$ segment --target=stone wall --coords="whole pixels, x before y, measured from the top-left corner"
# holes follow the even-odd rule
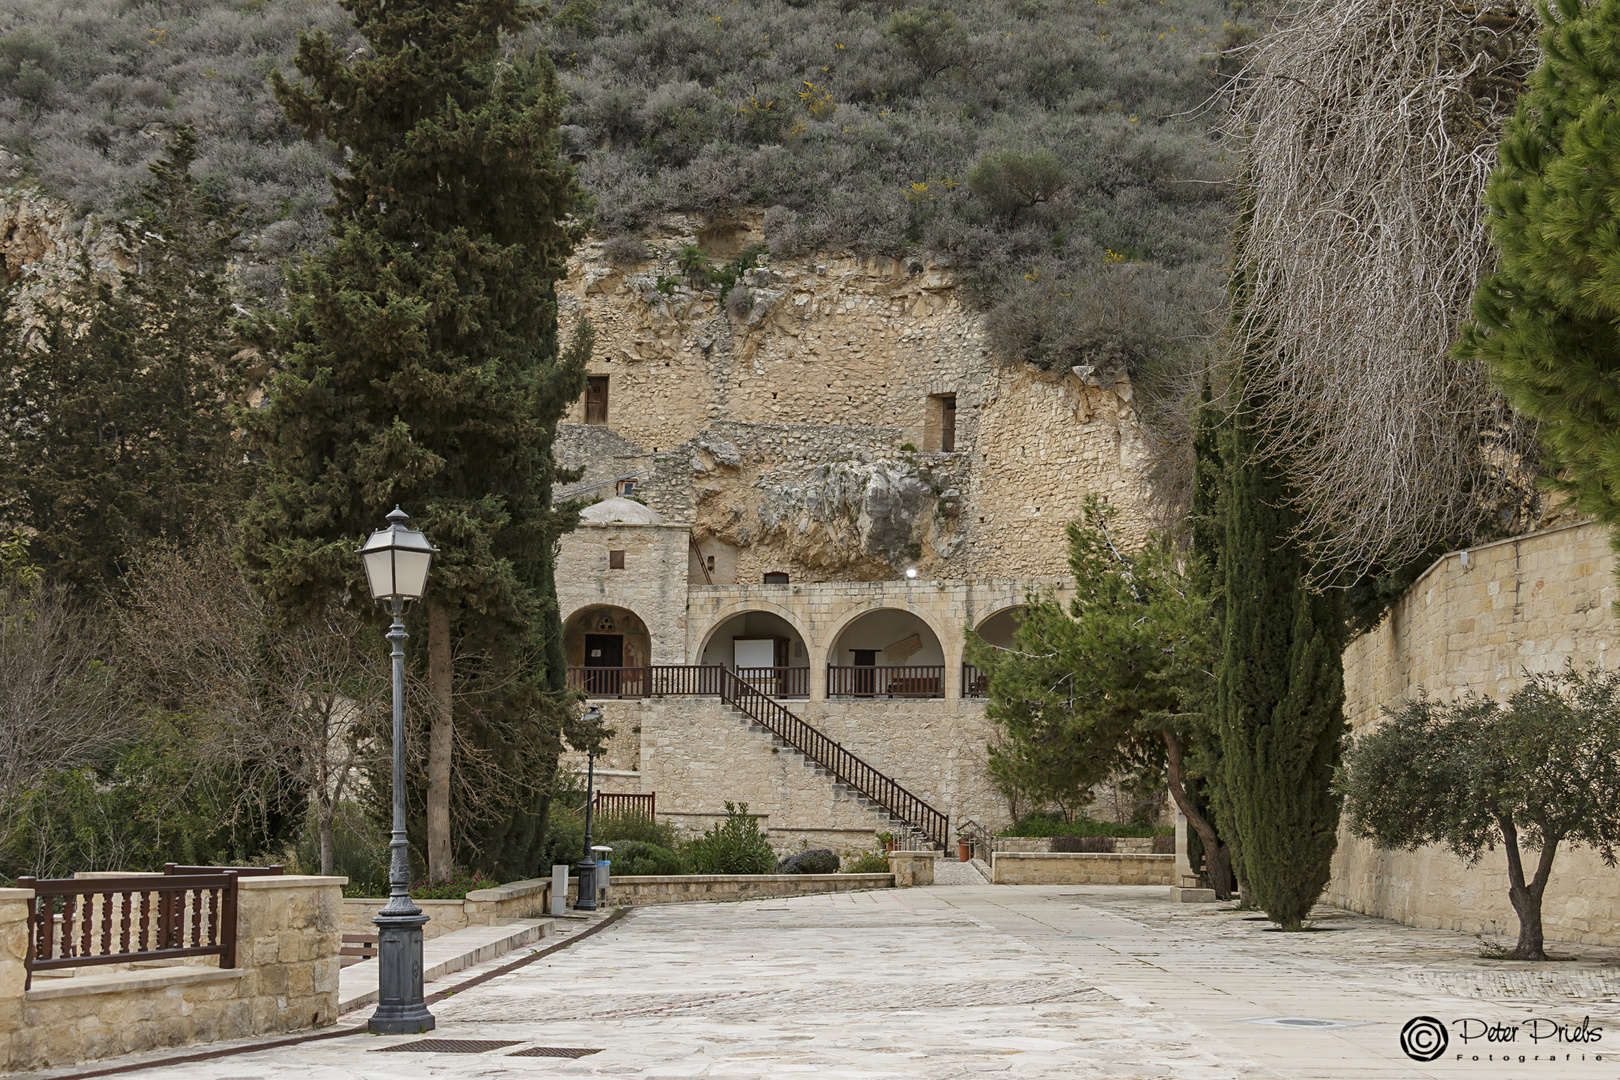
[[[688,875],[611,877],[604,904],[611,907],[706,901],[728,901],[867,890],[894,887],[894,874],[830,874],[816,875],[769,874],[765,875]],[[577,878],[570,878],[567,902],[571,910],[577,896]]]
[[[430,916],[424,928],[424,941],[473,926],[494,925],[504,920],[541,918],[547,914],[546,896],[551,882],[548,878],[517,881],[491,888],[471,891],[464,900],[436,900],[414,899],[415,904]],[[343,933],[377,933],[372,920],[386,902],[386,898],[349,898],[342,900],[341,927]]]
[[[951,271],[914,260],[818,256],[771,261],[742,277],[732,313],[714,290],[670,284],[680,248],[699,241],[696,221],[651,240],[652,259],[634,268],[609,266],[598,243],[586,244],[575,256],[560,295],[564,325],[588,315],[598,336],[589,372],[609,379],[607,424],[619,438],[610,446],[565,424],[558,451],[598,479],[633,465],[650,471],[646,499],[669,518],[693,523],[699,542],[715,536],[744,552],[737,581],[774,569],[815,580],[886,577],[913,563],[930,577],[1018,576],[1062,573],[1065,567],[1064,523],[1078,516],[1087,493],[1104,492],[1126,509],[1124,531],[1135,536],[1143,522],[1136,510],[1143,454],[1130,383],[1084,369],[1054,374],[995,358],[988,347],[981,315],[969,308]],[[955,397],[955,446],[949,453],[940,446],[945,398]],[[761,239],[758,214],[751,214],[727,249]],[[584,427],[583,402],[575,405],[568,424]]]
[[[1124,885],[1174,885],[1174,855],[1085,853],[1046,853],[996,851],[991,856],[991,880],[993,884],[1020,885],[1056,884],[1075,885],[1119,884]]]
[[[1397,706],[1422,690],[1445,701],[1466,690],[1498,698],[1521,685],[1522,673],[1558,670],[1569,660],[1608,667],[1607,654],[1616,641],[1614,556],[1607,528],[1587,521],[1443,556],[1407,592],[1377,629],[1353,641],[1344,653],[1348,719],[1354,732],[1377,723],[1385,706]],[[1500,850],[1486,852],[1478,865],[1471,867],[1434,845],[1414,852],[1381,851],[1342,828],[1324,902],[1411,925],[1517,937],[1517,920],[1508,901],[1505,858]],[[1549,939],[1620,945],[1620,875],[1588,850],[1561,848],[1544,899],[1544,930]]]
[[[75,969],[71,978],[37,978],[25,992],[26,910],[31,890],[0,889],[0,1069],[32,1069],[183,1044],[300,1030],[332,1024],[337,1008],[342,877],[250,877],[238,881],[237,968],[225,969],[183,965],[100,973],[95,968]]]

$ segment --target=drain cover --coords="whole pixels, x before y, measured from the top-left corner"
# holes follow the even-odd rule
[[[1270,1017],[1250,1019],[1241,1022],[1265,1026],[1286,1028],[1326,1030],[1362,1026],[1364,1022],[1317,1018],[1286,1016]]]
[[[424,1052],[447,1053],[482,1053],[517,1044],[522,1040],[433,1039],[427,1039],[380,1048],[374,1052]]]
[[[600,1052],[601,1049],[553,1047],[535,1047],[519,1051],[507,1056],[514,1057],[540,1057],[579,1058]]]

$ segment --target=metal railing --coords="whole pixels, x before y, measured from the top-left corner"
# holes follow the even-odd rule
[[[828,697],[877,697],[944,698],[945,665],[901,666],[828,666]]]
[[[595,815],[610,814],[620,814],[640,816],[656,822],[655,793],[641,794],[627,794],[596,792],[594,802],[594,811]]]
[[[34,891],[27,912],[26,990],[35,971],[217,954],[222,968],[235,968],[237,939],[237,870],[199,874],[174,874],[75,879],[18,878],[17,887]]]
[[[792,713],[764,692],[727,670],[722,680],[722,700],[740,711],[832,774],[835,778],[860,792],[942,849],[947,845],[948,817]]]
[[[975,665],[968,663],[962,663],[962,675],[961,694],[963,698],[983,698],[988,696],[989,674],[978,669]]]
[[[736,676],[774,697],[809,697],[809,666],[799,667],[743,667],[734,669]]]

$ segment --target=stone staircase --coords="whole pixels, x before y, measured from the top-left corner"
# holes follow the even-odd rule
[[[874,832],[893,832],[903,849],[944,850],[945,817],[809,725],[780,702],[733,676],[728,692],[721,695],[726,710],[741,723],[768,736],[775,750],[796,755],[802,767],[831,784],[835,801],[852,800],[874,819]],[[834,762],[842,762],[849,772],[841,774]],[[789,732],[800,734],[805,746],[789,736]],[[863,790],[859,780],[864,779],[872,790]],[[890,796],[887,805],[882,795]]]

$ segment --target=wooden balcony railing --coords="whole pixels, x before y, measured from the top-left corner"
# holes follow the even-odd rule
[[[981,671],[971,664],[965,662],[962,666],[962,697],[967,698],[982,698],[988,696],[989,674]]]
[[[773,697],[809,697],[809,676],[810,668],[806,667],[748,667],[735,669],[735,675]]]
[[[876,697],[943,698],[945,666],[828,666],[828,697]]]
[[[17,886],[35,893],[28,906],[25,990],[35,971],[217,954],[222,968],[235,967],[237,939],[237,871],[224,870],[214,873],[149,875],[78,879],[18,878]]]
[[[656,822],[655,793],[639,794],[596,792],[594,802],[594,813],[598,815],[605,814],[618,814],[640,816]]]
[[[827,770],[836,778],[882,806],[893,816],[919,832],[942,849],[947,845],[948,817],[810,725],[754,686],[727,671],[724,676],[722,699]]]
[[[569,667],[568,672],[568,688],[581,690],[591,697],[715,696],[720,694],[719,676],[725,669],[720,665],[653,665],[636,667]]]

